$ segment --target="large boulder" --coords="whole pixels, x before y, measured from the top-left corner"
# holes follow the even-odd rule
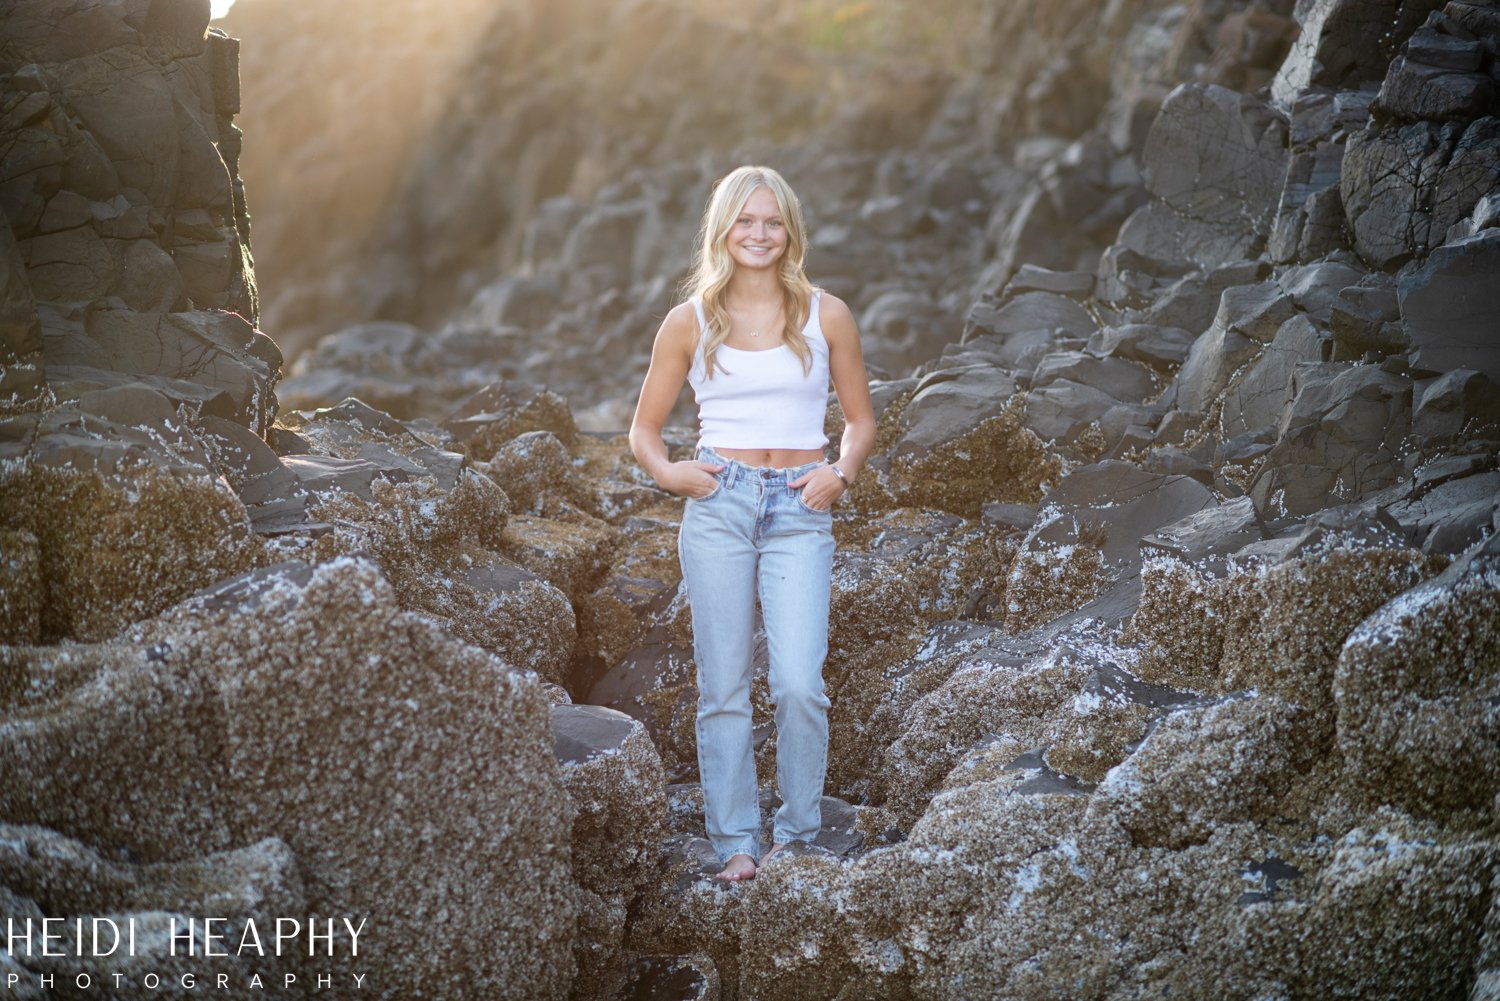
[[[1215,85],[1182,84],[1168,95],[1149,135],[1143,155],[1143,173],[1147,187],[1156,200],[1135,211],[1121,228],[1115,244],[1155,259],[1190,263],[1199,267],[1212,267],[1247,256],[1269,233],[1286,165],[1286,123],[1276,112],[1258,100]]]
[[[1323,747],[1315,728],[1307,725],[1306,711],[1272,694],[1253,698],[1229,698],[1204,706],[1178,709],[1157,722],[1138,751],[1104,777],[1090,805],[1090,810],[1109,815],[1130,833],[1137,845],[1178,848],[1207,841],[1215,828],[1250,819],[1269,820],[1274,816],[1278,801],[1297,785],[1300,775],[1318,762]]]
[[[340,559],[315,567],[299,564],[223,586],[137,625],[128,637],[91,647],[21,649],[19,666],[28,678],[68,677],[70,687],[39,696],[0,721],[0,745],[14,772],[26,778],[0,789],[0,812],[15,822],[43,825],[90,844],[110,846],[144,863],[166,863],[278,837],[294,854],[310,912],[330,918],[369,916],[356,958],[341,944],[325,966],[345,997],[359,996],[349,973],[364,971],[386,991],[561,998],[570,990],[576,900],[567,856],[572,813],[555,761],[546,700],[536,678],[457,640],[432,621],[401,610],[392,589],[369,560]],[[442,949],[409,949],[409,943],[436,934]]]

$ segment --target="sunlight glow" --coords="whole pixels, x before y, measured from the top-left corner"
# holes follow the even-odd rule
[[[217,19],[222,18],[234,4],[236,0],[211,0],[211,19]]]

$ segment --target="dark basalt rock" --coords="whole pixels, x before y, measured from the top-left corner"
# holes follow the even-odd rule
[[[1394,60],[1377,99],[1376,106],[1379,110],[1403,119],[1438,121],[1451,120],[1468,121],[1490,112],[1495,105],[1496,87],[1490,76],[1484,73],[1455,71],[1450,68],[1428,64],[1413,53]],[[1477,44],[1471,42],[1468,50],[1455,46],[1440,51],[1436,46],[1428,46],[1423,55],[1455,61],[1477,63],[1483,52]]]
[[[1305,875],[1302,870],[1273,854],[1268,854],[1265,858],[1251,863],[1239,871],[1242,877],[1257,888],[1243,893],[1235,900],[1235,905],[1243,907],[1279,899],[1285,899],[1288,893],[1285,884],[1299,880]]]
[[[1491,471],[1462,476],[1455,475],[1437,476],[1434,471],[1426,480],[1415,485],[1412,499],[1389,505],[1383,509],[1406,529],[1408,537],[1425,552],[1456,556],[1481,540],[1491,528],[1496,512],[1500,507],[1500,473]]]
[[[554,753],[562,764],[581,764],[601,755],[619,752],[628,737],[638,724],[626,714],[599,705],[560,705],[552,707],[552,727],[554,738]]]
[[[1408,338],[1402,324],[1396,284],[1382,276],[1372,276],[1368,283],[1344,288],[1336,296],[1329,315],[1329,326],[1338,349],[1332,360],[1360,360],[1369,352],[1387,355],[1404,351],[1408,345]]]
[[[1079,447],[1079,437],[1119,402],[1104,391],[1088,385],[1059,377],[1048,385],[1027,393],[1025,412],[1026,426],[1045,442],[1050,442],[1074,455],[1086,454],[1088,446]],[[1106,444],[1101,440],[1099,446]]]
[[[1421,267],[1402,274],[1398,289],[1403,325],[1411,344],[1414,367],[1432,372],[1445,372],[1459,367],[1479,370],[1493,382],[1500,382],[1500,337],[1495,336],[1500,312],[1500,285],[1494,278],[1500,271],[1500,230],[1487,230],[1435,250]]]
[[[571,444],[578,432],[566,401],[546,389],[512,381],[504,381],[481,389],[460,403],[442,421],[442,427],[475,460],[488,460],[503,445],[518,434],[535,430],[551,431],[566,444]]]
[[[680,957],[674,956],[648,956],[634,960],[628,972],[629,980],[614,997],[612,1001],[713,1001],[720,996],[720,978],[712,959],[706,955]]]
[[[1025,263],[1015,273],[1005,287],[1004,294],[1016,295],[1029,291],[1043,291],[1066,295],[1082,300],[1086,299],[1093,290],[1096,283],[1095,275],[1087,272],[1067,272],[1048,269]]]
[[[1247,544],[1264,538],[1264,528],[1249,497],[1241,497],[1223,504],[1203,508],[1158,529],[1142,537],[1141,544],[1145,550],[1167,553],[1187,561],[1198,563],[1211,557],[1227,555],[1239,551]]]
[[[286,588],[305,589],[311,580],[313,567],[304,561],[289,560],[252,570],[240,575],[228,578],[191,594],[181,603],[184,610],[205,610],[211,612],[252,610]]]
[[[309,519],[306,512],[307,492],[302,479],[260,438],[237,423],[205,415],[201,420],[204,428],[203,439],[212,451],[215,463],[224,473],[245,506],[257,535],[268,535],[297,532],[320,534],[329,530],[329,525]]]
[[[1452,442],[1465,432],[1481,432],[1488,427],[1491,438],[1500,427],[1500,386],[1483,373],[1467,368],[1457,368],[1433,380],[1421,390],[1413,418],[1413,433],[1421,438],[1441,442]]]
[[[1090,337],[1087,350],[1101,357],[1118,357],[1144,363],[1159,371],[1166,371],[1180,366],[1186,358],[1190,347],[1197,335],[1181,328],[1159,326],[1152,324],[1128,324],[1116,327],[1106,327]]]
[[[1002,413],[1017,387],[1016,381],[997,366],[988,365],[936,371],[920,380],[902,415],[907,428],[893,449],[895,454],[919,454],[968,434],[983,421]]]
[[[1293,374],[1300,364],[1326,361],[1328,353],[1327,335],[1305,316],[1298,315],[1284,323],[1246,371],[1238,375],[1223,395],[1220,422],[1223,432],[1230,437],[1274,429],[1285,408],[1290,403],[1289,390]]]
[[[1021,291],[1015,295],[1002,299],[981,298],[970,311],[966,320],[964,341],[985,334],[1004,336],[1039,330],[1055,331],[1085,339],[1093,333],[1097,325],[1093,317],[1070,296],[1049,291]]]
[[[1106,461],[1068,473],[1049,493],[1037,524],[1026,540],[1026,546],[1057,546],[1076,540],[1088,540],[1112,565],[1126,567],[1139,562],[1139,542],[1156,531],[1212,504],[1212,494],[1205,486],[1188,477],[1148,473],[1131,464],[1115,461]]]
[[[1394,13],[1385,4],[1340,0],[1315,0],[1301,10],[1301,32],[1272,84],[1272,95],[1278,106],[1287,107],[1302,93],[1313,87],[1352,88],[1364,81],[1381,79],[1389,62],[1392,41],[1398,44],[1417,29],[1429,12],[1440,5],[1440,0],[1431,0],[1403,5]]]
[[[1094,387],[1120,401],[1139,402],[1156,394],[1159,385],[1149,370],[1120,358],[1099,358],[1087,353],[1075,351],[1052,352],[1041,359],[1032,378],[1033,390],[1062,379]]]
[[[1326,362],[1296,367],[1288,390],[1293,402],[1282,412],[1277,439],[1249,490],[1263,516],[1308,515],[1331,502],[1358,500],[1390,485],[1400,477],[1399,448],[1410,427],[1412,381],[1370,365],[1349,366]],[[1328,421],[1337,425],[1337,435],[1326,434],[1321,430]]]
[[[1493,189],[1493,179],[1500,170],[1500,119],[1490,115],[1468,123],[1424,121],[1362,132],[1350,138],[1341,171],[1340,192],[1356,252],[1374,267],[1389,268],[1423,257],[1442,244],[1448,229],[1470,214],[1481,197]]]

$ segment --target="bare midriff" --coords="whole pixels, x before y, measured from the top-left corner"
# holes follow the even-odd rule
[[[825,456],[822,449],[795,449],[783,448],[761,449],[729,448],[714,446],[714,451],[727,458],[734,459],[747,465],[781,468],[803,465],[810,462],[822,460]]]

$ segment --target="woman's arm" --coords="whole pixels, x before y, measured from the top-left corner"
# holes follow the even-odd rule
[[[712,474],[723,466],[691,460],[671,462],[661,433],[689,371],[697,325],[691,305],[684,302],[670,311],[656,334],[650,362],[629,433],[631,450],[642,466],[662,488],[675,494],[703,498],[715,488]]]
[[[851,487],[858,477],[874,445],[876,426],[857,326],[847,305],[841,300],[824,292],[820,304],[821,325],[829,350],[829,368],[836,395],[845,418],[845,427],[836,464]],[[803,496],[805,502],[820,509],[830,506],[847,486],[829,467],[822,467],[792,482],[793,486],[805,484]]]

